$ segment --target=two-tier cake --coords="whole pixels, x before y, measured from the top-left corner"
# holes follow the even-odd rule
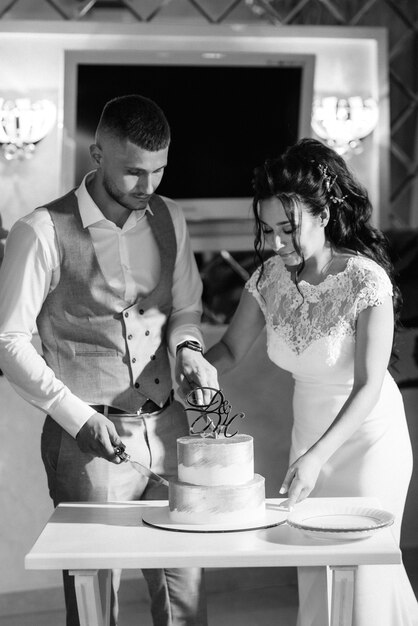
[[[264,477],[254,473],[253,446],[253,437],[243,434],[232,437],[219,436],[215,438],[196,435],[182,437],[177,440],[178,470],[178,479],[169,482],[169,515],[173,522],[184,524],[227,524],[243,522],[256,522],[262,519],[265,513],[265,484]]]

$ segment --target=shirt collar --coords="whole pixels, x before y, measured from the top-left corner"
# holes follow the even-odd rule
[[[106,219],[102,212],[92,198],[87,189],[86,183],[95,174],[95,169],[85,175],[80,185],[75,192],[78,202],[80,215],[84,229],[92,225]],[[136,223],[143,218],[146,212],[153,216],[153,213],[148,203],[147,208],[140,210],[132,211],[128,219],[130,221],[134,221]]]

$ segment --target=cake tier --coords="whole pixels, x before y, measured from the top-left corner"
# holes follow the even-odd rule
[[[190,484],[175,480],[169,482],[169,501],[170,517],[173,522],[183,524],[215,524],[247,522],[256,522],[263,518],[265,511],[265,484],[264,477],[254,473],[252,480],[243,485],[232,485],[206,486]]]
[[[236,485],[245,484],[252,480],[254,475],[253,439],[250,435],[238,434],[230,438],[222,436],[217,438],[196,436],[187,436],[177,439],[178,477],[180,482],[205,486],[228,485]]]

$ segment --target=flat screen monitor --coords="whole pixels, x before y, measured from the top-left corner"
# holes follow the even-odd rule
[[[188,220],[235,218],[248,218],[251,204],[253,168],[274,156],[301,137],[309,135],[313,93],[314,55],[256,52],[206,53],[182,50],[168,52],[79,50],[66,52],[65,67],[63,184],[67,188],[79,184],[84,174],[93,168],[88,149],[94,138],[94,132],[104,104],[116,96],[138,93],[155,100],[165,112],[171,128],[172,137],[167,168],[157,193],[179,200]]]

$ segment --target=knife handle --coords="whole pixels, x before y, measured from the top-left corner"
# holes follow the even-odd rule
[[[125,446],[122,444],[119,446],[114,447],[114,451],[116,456],[120,458],[122,462],[128,462],[130,458],[129,454],[125,452]]]

